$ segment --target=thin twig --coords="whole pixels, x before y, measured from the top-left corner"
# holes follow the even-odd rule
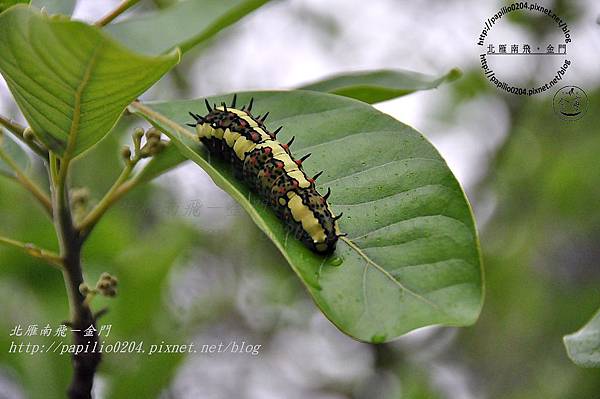
[[[133,175],[133,171],[140,160],[147,157],[157,155],[155,144],[160,146],[165,143],[159,141],[151,144],[148,135],[146,145],[142,148],[140,142],[144,130],[141,130],[133,135],[134,146],[133,157],[131,157],[131,150],[128,146],[124,150],[123,155],[126,163],[124,168],[114,183],[97,205],[90,211],[76,227],[83,243],[85,241],[95,226],[110,207],[140,183],[143,182],[144,169]],[[151,163],[147,163],[144,168],[149,168]]]
[[[116,181],[92,211],[89,212],[77,228],[83,241],[91,232],[91,231],[108,209],[119,199],[133,187],[132,180],[127,181],[139,159],[140,158],[134,158],[128,162]]]
[[[132,172],[135,166],[140,159],[137,153],[138,149],[137,148],[135,157],[129,161],[113,185],[92,211],[88,213],[77,227],[81,240],[85,241],[97,223],[110,207],[140,183],[139,177],[143,174],[143,170],[139,172],[134,176],[130,178]],[[182,134],[187,135],[189,139],[197,141],[197,137],[185,129],[174,122],[155,112],[138,101],[134,101],[130,106],[136,108],[146,115],[150,116]]]
[[[198,143],[198,137],[180,125],[161,114],[153,110],[145,105],[139,101],[135,101],[129,105],[131,107],[137,109],[143,114],[150,117],[155,120],[160,122],[166,126],[181,134],[186,136],[191,140]]]
[[[96,321],[100,318],[107,314],[109,311],[108,307],[104,307],[95,313],[94,314],[93,316]]]
[[[25,174],[11,157],[0,147],[0,159],[4,161],[15,173],[15,177],[27,190],[31,192],[34,196],[42,205],[48,214],[52,216],[52,206],[51,201],[47,194],[41,189]]]
[[[99,27],[102,27],[108,24],[121,14],[140,1],[138,0],[123,0],[117,7],[99,20],[94,24]]]
[[[24,133],[26,129],[25,127],[5,117],[0,115],[0,125],[2,125],[16,137],[25,144],[33,151],[42,158],[46,160],[48,159],[48,151],[36,143],[31,140],[29,140],[25,137]]]
[[[45,260],[46,262],[55,267],[62,268],[63,264],[63,259],[57,254],[51,251],[44,249],[40,248],[36,245],[15,240],[6,237],[0,236],[0,243],[12,246],[21,250],[33,257]]]

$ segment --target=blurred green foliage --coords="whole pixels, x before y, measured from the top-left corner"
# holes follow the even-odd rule
[[[591,112],[577,122],[564,122],[554,115],[551,97],[526,99],[516,113],[508,135],[482,185],[496,193],[498,207],[493,219],[481,234],[486,270],[486,304],[480,320],[474,328],[464,332],[460,342],[470,362],[476,362],[481,384],[496,397],[511,398],[533,398],[594,397],[600,390],[600,381],[597,370],[586,370],[574,367],[561,344],[563,334],[576,330],[588,320],[599,304],[598,289],[600,277],[597,258],[600,253],[599,214],[597,205],[600,201],[600,170],[597,166],[600,140],[596,127],[600,125],[600,114]],[[587,91],[591,104],[597,104],[600,99],[600,90]]]

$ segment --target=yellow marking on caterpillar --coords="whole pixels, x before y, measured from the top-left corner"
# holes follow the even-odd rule
[[[233,108],[228,107],[227,110],[228,111],[233,113],[239,116],[247,115],[247,113],[243,111]],[[221,106],[219,106],[215,108],[218,110],[223,111],[224,111],[224,108]]]
[[[294,220],[301,223],[304,230],[308,233],[315,243],[321,243],[326,241],[326,235],[323,228],[315,217],[313,213],[302,201],[301,197],[294,192],[288,192],[287,194],[288,200],[288,207],[291,211]]]
[[[234,145],[236,141],[241,135],[241,134],[236,132],[232,132],[228,127],[224,132],[222,136],[228,146],[228,147],[233,148]]]
[[[239,115],[241,119],[245,120],[252,128],[256,128],[258,127],[258,123],[251,117],[249,115],[245,114],[246,115]]]
[[[246,139],[245,137],[241,136],[235,142],[233,149],[237,156],[240,160],[244,160],[245,157],[247,153],[251,151],[255,148],[256,144],[250,140]]]
[[[246,121],[252,129],[254,131],[258,133],[261,137],[262,141],[266,140],[270,140],[271,137],[261,128],[260,128],[255,120],[250,117],[248,113],[237,109],[227,107],[227,111],[231,112],[238,116],[242,119]],[[216,108],[217,110],[224,111],[224,107],[220,106]]]
[[[202,124],[197,124],[196,127],[196,133],[197,131],[199,137],[206,137],[210,138],[213,134],[214,129],[208,123],[204,123]]]
[[[249,123],[250,126],[254,128],[254,127],[258,127],[258,123],[254,120],[244,111],[239,110],[234,108],[229,108],[228,106],[227,111],[231,112],[238,116],[242,119]],[[224,108],[221,106],[214,108],[221,111],[224,111]]]

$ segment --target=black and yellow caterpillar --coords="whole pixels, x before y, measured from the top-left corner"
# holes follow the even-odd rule
[[[190,112],[196,123],[187,124],[195,128],[201,142],[208,147],[209,152],[231,162],[236,176],[241,179],[273,208],[277,215],[296,236],[300,240],[312,250],[321,253],[329,253],[333,251],[341,234],[337,222],[341,215],[334,216],[327,200],[330,194],[330,190],[323,196],[318,193],[315,186],[315,181],[322,172],[311,178],[307,177],[302,167],[302,163],[310,154],[295,160],[289,149],[294,137],[285,145],[276,140],[276,136],[281,127],[271,133],[264,125],[267,115],[255,117],[251,114],[253,99],[240,109],[235,109],[236,95],[229,107],[224,103],[219,106],[212,106],[205,100],[208,114],[203,116]]]

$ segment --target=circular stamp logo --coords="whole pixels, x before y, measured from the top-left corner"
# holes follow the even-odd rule
[[[553,101],[553,106],[555,114],[561,119],[569,121],[574,121],[582,118],[587,111],[589,101],[585,92],[580,88],[576,86],[565,86],[558,90],[554,96]]]
[[[503,7],[484,21],[484,25],[477,41],[482,50],[479,55],[481,68],[486,78],[499,89],[515,95],[525,95],[530,96],[543,93],[559,84],[571,66],[572,62],[568,55],[568,48],[571,44],[573,39],[570,29],[566,21],[552,10],[535,2],[516,2]],[[546,29],[549,33],[537,39],[516,28],[514,24],[510,22],[509,17],[516,18]]]

